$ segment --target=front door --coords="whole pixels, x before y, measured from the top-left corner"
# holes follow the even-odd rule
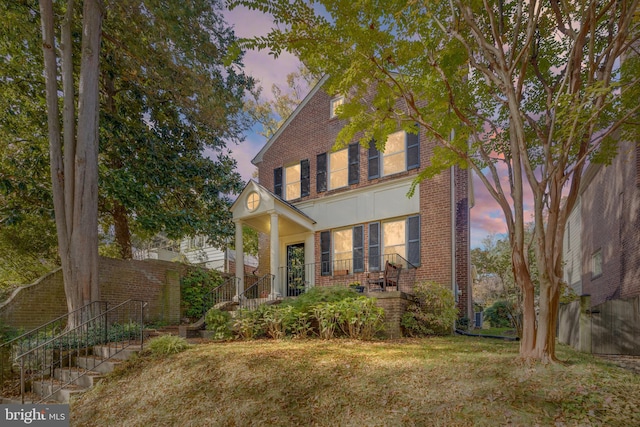
[[[300,244],[288,245],[287,248],[287,283],[286,296],[296,296],[304,292],[306,283],[305,276],[305,266],[304,262],[305,258],[304,247],[304,243],[298,243]]]

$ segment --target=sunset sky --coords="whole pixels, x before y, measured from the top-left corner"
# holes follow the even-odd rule
[[[262,96],[271,96],[271,86],[276,83],[281,89],[287,88],[286,75],[298,69],[299,61],[295,56],[285,53],[275,59],[265,51],[248,51],[244,58],[245,72],[258,79],[263,89]],[[471,211],[471,247],[479,247],[483,238],[491,233],[506,233],[506,227],[501,209],[489,194],[478,177],[474,175],[473,180],[475,200],[475,205]],[[233,26],[238,37],[245,38],[261,35],[266,35],[273,23],[270,17],[260,12],[252,11],[242,8],[225,12],[227,22]],[[266,142],[265,138],[256,132],[260,129],[257,127],[247,133],[245,141],[239,145],[231,148],[233,155],[238,160],[238,169],[245,180],[250,179],[255,167],[251,164],[251,160]]]

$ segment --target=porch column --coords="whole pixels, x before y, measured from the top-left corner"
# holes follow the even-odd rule
[[[240,294],[244,288],[244,260],[243,237],[242,228],[243,230],[243,225],[241,221],[235,221],[235,246],[236,250],[235,265],[235,275],[238,280],[236,280],[236,291],[233,300],[237,302]]]
[[[305,239],[305,279],[308,283],[308,286],[313,287],[315,284],[315,235],[312,231]]]
[[[279,251],[280,244],[279,239],[279,218],[277,213],[271,213],[270,224],[270,272],[274,277],[272,284],[272,286],[270,298],[276,298],[281,296],[279,285],[280,282],[279,267],[280,260]]]

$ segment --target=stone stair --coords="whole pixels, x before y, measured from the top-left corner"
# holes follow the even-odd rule
[[[70,367],[54,368],[53,377],[33,382],[31,392],[25,403],[37,402],[40,396],[48,396],[46,403],[68,403],[73,395],[84,392],[92,387],[102,378],[113,370],[132,355],[141,351],[142,347],[138,344],[123,348],[112,345],[94,345],[90,355],[74,357]],[[0,403],[20,403],[19,400],[4,398]],[[69,384],[51,394],[53,390],[65,383]]]

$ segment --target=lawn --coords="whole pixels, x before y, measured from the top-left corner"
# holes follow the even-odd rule
[[[438,338],[369,342],[341,340],[281,341],[256,341],[200,344],[180,354],[164,358],[140,357],[114,373],[92,390],[71,403],[72,426],[116,425],[137,426],[425,426],[545,426],[586,425],[621,426],[640,425],[640,376],[562,346],[557,351],[564,364],[527,366],[517,361],[518,343],[471,337]]]

